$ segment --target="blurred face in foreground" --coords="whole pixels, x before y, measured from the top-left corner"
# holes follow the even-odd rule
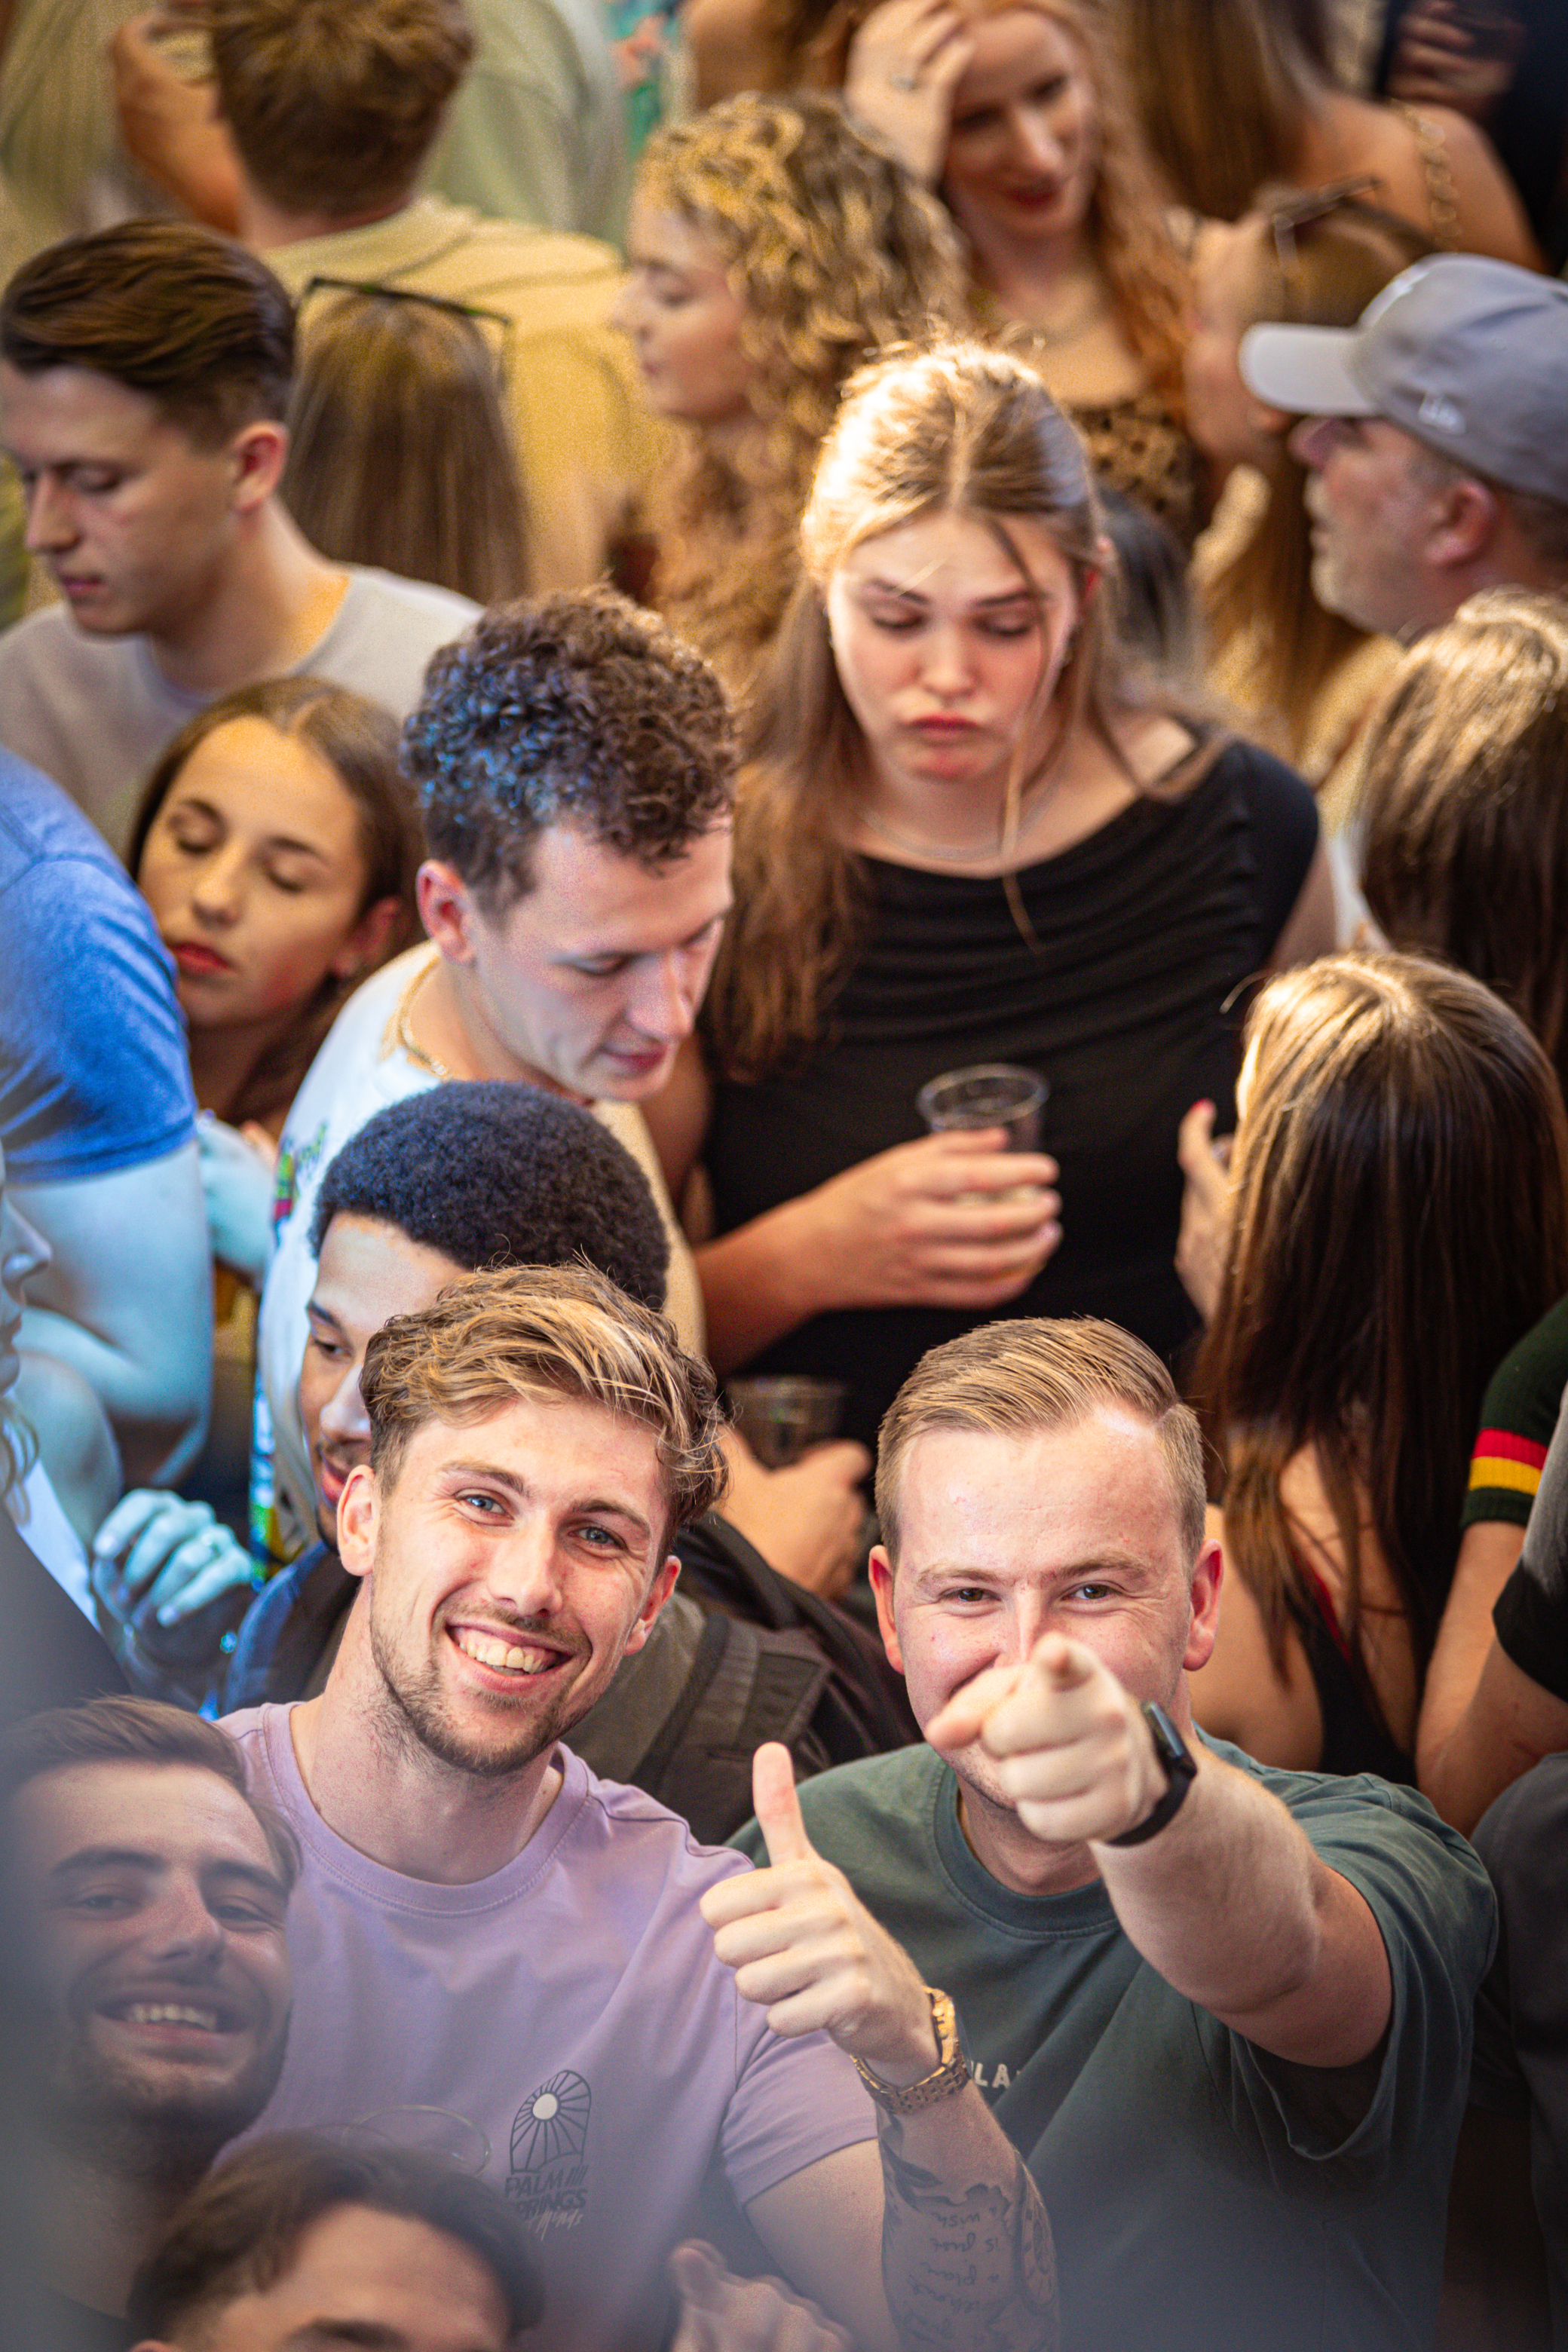
[[[203,2313],[199,2332],[183,2333],[166,2352],[327,2352],[330,2347],[374,2347],[374,2352],[505,2352],[512,2341],[507,2307],[496,2278],[474,2250],[421,2220],[356,2206],[341,2206],[321,2217],[304,2231],[283,2274],[264,2288],[241,2294],[216,2313]],[[165,2352],[154,2339],[146,2339],[137,2352]]]
[[[241,1794],[213,1772],[195,1766],[111,1760],[57,1768],[25,1784],[11,1806],[12,1857],[26,1969],[39,2016],[34,2059],[47,2105],[47,2118],[90,2151],[169,2152],[199,2171],[222,2144],[254,2120],[275,2085],[282,2063],[290,1994],[283,1884],[261,1826]]]

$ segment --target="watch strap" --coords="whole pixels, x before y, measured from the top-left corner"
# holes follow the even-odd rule
[[[1184,1801],[1198,1769],[1192,1752],[1164,1710],[1154,1701],[1144,1701],[1141,1710],[1149,1727],[1158,1759],[1166,1775],[1167,1787],[1149,1814],[1131,1829],[1102,1842],[1110,1847],[1122,1848],[1136,1846],[1153,1837],[1168,1824]]]

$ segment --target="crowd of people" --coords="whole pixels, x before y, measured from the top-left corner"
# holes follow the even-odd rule
[[[0,1876],[7,1894],[0,2315],[4,2351],[764,2352],[1568,2352],[1568,24],[1542,0],[0,0]]]

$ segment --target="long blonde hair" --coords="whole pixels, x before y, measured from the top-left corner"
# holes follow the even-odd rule
[[[837,677],[824,603],[827,583],[856,546],[921,517],[945,512],[977,518],[999,540],[1032,590],[1036,586],[1006,526],[1022,519],[1042,525],[1083,593],[1106,559],[1098,499],[1081,441],[1037,374],[1021,359],[974,341],[952,341],[917,354],[889,354],[852,380],[821,458],[801,529],[804,573],[754,699],[736,820],[736,908],[720,953],[706,1021],[718,1062],[728,1075],[752,1077],[816,1038],[834,984],[843,978],[857,938],[861,903],[858,860],[845,842],[846,819],[864,782],[862,738]],[[1128,699],[1100,597],[1085,597],[1074,637],[1048,693],[1058,719],[1044,769],[1014,778],[1008,801],[1015,828],[1019,796],[1066,753],[1079,728],[1090,727],[1120,760],[1112,719]],[[1046,708],[1037,707],[1020,732],[1020,753],[1037,734]]]
[[[847,375],[878,347],[959,324],[963,311],[963,273],[956,237],[943,210],[826,97],[799,92],[786,100],[744,94],[688,122],[662,127],[644,149],[638,189],[649,200],[679,215],[715,246],[743,314],[740,340],[753,370],[748,394],[762,436],[739,457],[693,429],[656,522],[661,558],[654,592],[661,611],[735,685],[742,685],[777,629],[796,572],[796,532],[814,464]]]
[[[1181,363],[1189,273],[1166,225],[1162,197],[1123,68],[1092,0],[954,0],[963,16],[983,17],[1026,9],[1058,25],[1082,54],[1095,93],[1100,144],[1099,164],[1085,226],[1087,242],[1106,282],[1119,320],[1147,372],[1150,381],[1181,414],[1184,405]],[[851,41],[880,0],[838,0],[824,14],[819,0],[773,0],[769,32],[779,46],[784,71],[826,87],[842,87]]]

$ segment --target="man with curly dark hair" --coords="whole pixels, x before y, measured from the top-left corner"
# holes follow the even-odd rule
[[[725,697],[707,665],[650,615],[609,591],[595,589],[492,610],[430,667],[425,696],[405,730],[405,765],[422,799],[429,855],[419,872],[416,895],[429,940],[380,971],[345,1006],[299,1093],[283,1133],[278,1170],[278,1246],[266,1279],[260,1337],[261,1378],[276,1442],[277,1486],[300,1534],[313,1524],[313,1486],[300,1429],[297,1391],[314,1265],[306,1237],[326,1163],[381,1106],[447,1079],[524,1080],[587,1103],[645,1170],[671,1234],[672,1259],[665,1302],[687,1344],[702,1345],[700,1295],[637,1103],[659,1089],[698,1013],[730,903],[730,823],[735,754]]]

